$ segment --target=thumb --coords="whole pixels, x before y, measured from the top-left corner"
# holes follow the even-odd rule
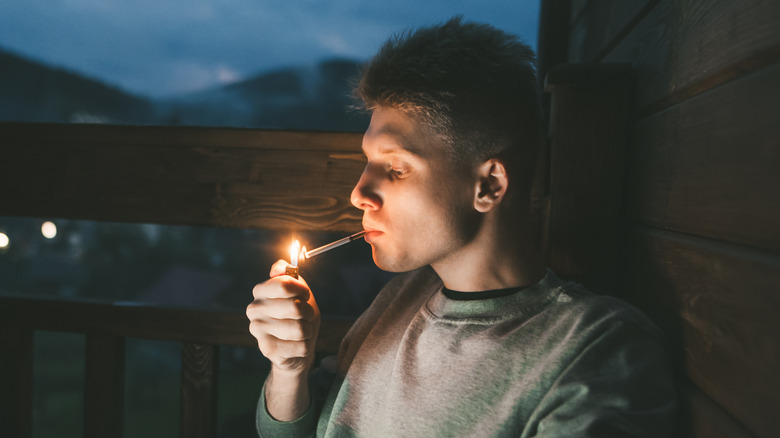
[[[285,274],[286,268],[289,264],[286,260],[280,259],[272,265],[269,275],[271,278]]]

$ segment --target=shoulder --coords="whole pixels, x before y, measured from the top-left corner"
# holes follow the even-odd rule
[[[556,301],[559,311],[575,320],[581,320],[586,323],[609,326],[618,323],[633,325],[652,331],[656,331],[657,327],[643,312],[629,303],[613,296],[597,294],[587,289],[583,285],[573,282],[561,282],[561,292],[558,296]]]
[[[563,283],[555,303],[546,309],[548,335],[554,339],[546,347],[554,365],[552,384],[536,409],[536,416],[541,426],[568,431],[567,436],[611,436],[626,430],[643,431],[666,431],[670,428],[676,407],[676,394],[666,342],[662,333],[641,311],[624,301],[610,296],[594,294],[577,283]],[[667,436],[665,432],[651,436]],[[584,421],[568,421],[576,418]]]
[[[545,333],[545,337],[555,344],[549,347],[567,356],[577,355],[579,351],[598,345],[602,348],[614,348],[619,350],[631,345],[644,345],[653,344],[664,349],[666,341],[660,329],[642,312],[632,305],[618,298],[594,293],[577,283],[558,280],[554,297],[543,310],[534,316],[533,326],[538,331]]]

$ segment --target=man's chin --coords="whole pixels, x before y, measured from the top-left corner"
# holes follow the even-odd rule
[[[409,260],[402,257],[388,255],[377,250],[375,246],[372,245],[372,257],[375,264],[381,270],[389,272],[398,273],[411,271],[422,266],[414,266],[414,264],[409,262]]]

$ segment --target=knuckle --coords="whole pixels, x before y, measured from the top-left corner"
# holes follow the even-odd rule
[[[260,283],[255,285],[252,290],[253,295],[255,298],[259,298],[263,296],[264,295],[263,291],[264,287],[264,283]]]
[[[255,301],[251,303],[246,307],[245,313],[248,319],[252,320],[256,318],[255,317],[257,310],[258,303]]]
[[[305,338],[305,330],[302,324],[297,321],[291,321],[287,328],[287,333],[291,340],[301,340]]]
[[[259,340],[265,333],[265,332],[262,328],[262,324],[260,321],[256,320],[251,320],[249,326],[249,330],[252,335]]]
[[[292,319],[304,319],[304,310],[300,302],[295,301],[287,311],[287,316]]]
[[[314,354],[314,347],[313,343],[305,342],[302,347],[301,351],[301,355],[305,357],[308,357]]]
[[[307,353],[306,342],[298,341],[291,343],[290,357],[307,357]]]

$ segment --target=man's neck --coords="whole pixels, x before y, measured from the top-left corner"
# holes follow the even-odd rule
[[[440,277],[448,289],[466,292],[490,290],[524,286],[535,284],[543,278],[546,271],[541,262],[540,256],[526,223],[518,224],[512,232],[503,232],[501,227],[483,226],[472,241],[445,259],[431,265]]]

